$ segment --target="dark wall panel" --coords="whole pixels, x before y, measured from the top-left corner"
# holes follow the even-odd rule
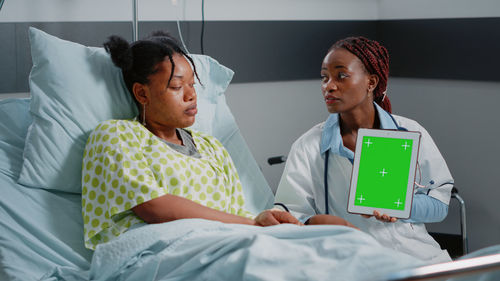
[[[488,81],[500,81],[500,18],[470,18],[468,19],[436,19],[414,20],[390,20],[378,22],[378,38],[389,50],[391,54],[391,76],[427,78]]]
[[[318,77],[321,61],[328,47],[336,40],[346,36],[360,34],[374,38],[376,34],[376,23],[372,21],[211,21],[205,23],[204,44],[205,54],[210,55],[235,71],[233,82],[247,82],[310,79]],[[0,77],[1,92],[29,92],[28,82],[29,72],[31,68],[31,56],[29,48],[28,27],[32,26],[63,39],[91,46],[101,46],[108,36],[116,34],[128,40],[132,39],[131,22],[57,22],[55,23],[30,23],[0,24],[0,30],[15,27],[15,32],[0,32],[1,42],[12,42],[12,46],[5,45],[9,50],[0,54],[2,60],[7,62],[0,65],[0,70],[5,72],[15,66],[17,83],[15,79],[6,80],[6,76]],[[201,22],[181,22],[181,28],[186,45],[191,53],[200,53]],[[174,37],[179,37],[176,22],[140,22],[139,27],[139,38],[143,37],[155,30],[168,30]]]
[[[28,28],[32,26],[62,39],[71,41],[90,46],[101,46],[107,37],[112,34],[117,34],[122,36],[131,41],[131,32],[132,24],[126,22],[122,23],[112,22],[59,22],[55,23],[4,23],[0,24],[0,48],[5,47],[3,42],[10,42],[16,47],[8,52],[0,52],[0,74],[7,69],[3,62],[8,62],[13,58],[15,62],[15,79],[8,79],[8,77],[0,76],[0,93],[19,92],[29,92],[28,79],[32,64],[28,33]],[[4,33],[3,28],[13,25],[15,31],[10,34]]]
[[[0,27],[0,43],[0,93],[4,92],[15,92],[16,86],[17,73],[16,62],[16,56],[14,55],[16,51],[15,32],[15,24],[1,24]]]
[[[500,62],[500,18],[472,18],[470,19],[441,19],[361,21],[210,21],[205,23],[204,44],[205,54],[210,55],[235,71],[234,82],[253,82],[310,79],[318,78],[321,61],[330,45],[337,40],[347,36],[360,35],[379,40],[388,47],[391,54],[391,76],[407,77],[489,81],[500,81],[498,69]],[[0,23],[0,93],[29,91],[28,80],[31,63],[28,35],[28,27],[33,26],[64,39],[92,46],[101,46],[108,36],[115,34],[131,40],[132,36],[132,26],[130,22],[53,22],[49,23]],[[181,22],[181,28],[186,45],[191,53],[201,53],[200,43],[201,21]],[[168,30],[173,36],[178,37],[176,22],[140,22],[139,27],[139,36],[143,37],[155,30]]]
[[[370,37],[374,37],[376,33],[376,26],[374,22],[364,21],[306,22],[253,22],[240,23],[236,26],[229,26],[223,23],[215,23],[208,28],[207,36],[214,38],[207,45],[207,51],[236,70],[235,81],[240,82],[286,80],[319,79],[322,60],[328,49],[336,40],[350,35],[361,34]]]
[[[319,79],[320,68],[323,57],[330,46],[337,40],[344,37],[354,35],[362,35],[374,38],[376,34],[376,23],[372,21],[239,21],[235,22],[219,21],[210,21],[205,24],[204,47],[205,54],[208,54],[235,71],[234,82],[277,81],[282,80]],[[182,24],[183,37],[190,52],[195,53],[200,53],[200,38],[201,26],[200,22],[190,22]],[[141,24],[140,28],[146,33],[159,29],[169,29],[174,36],[178,35],[176,23],[160,23],[150,22]]]

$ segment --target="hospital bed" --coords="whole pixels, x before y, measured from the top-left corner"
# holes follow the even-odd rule
[[[130,118],[134,116],[133,103],[126,93],[121,76],[102,49],[86,47],[56,38],[38,30],[30,29],[30,39],[34,66],[30,75],[31,99],[7,99],[0,102],[0,280],[333,280],[387,280],[391,274],[428,265],[423,261],[383,248],[369,236],[357,230],[340,226],[307,226],[284,225],[264,228],[249,226],[224,224],[202,220],[182,220],[132,229],[116,239],[102,245],[93,252],[84,247],[79,177],[83,147],[90,131],[101,121],[113,118]],[[223,93],[232,77],[233,72],[206,56],[196,56],[195,60],[203,87],[197,85],[199,116],[193,128],[215,135],[228,150],[240,175],[249,211],[256,213],[273,205],[273,195],[241,135],[227,104]],[[474,255],[500,254],[500,247],[474,253]],[[498,271],[489,270],[486,276],[499,277]]]

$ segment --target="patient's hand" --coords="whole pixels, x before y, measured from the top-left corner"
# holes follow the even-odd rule
[[[346,220],[340,217],[331,215],[321,214],[319,215],[315,215],[310,218],[307,223],[309,225],[327,224],[334,225],[342,225],[358,229],[358,228]]]
[[[383,222],[396,222],[397,220],[397,218],[388,216],[387,214],[383,214],[383,215],[379,212],[375,210],[373,213],[373,216],[375,216],[376,219]],[[362,215],[363,217],[368,218],[373,217],[369,215]]]
[[[287,212],[279,210],[273,209],[271,210],[266,210],[262,212],[254,219],[255,223],[254,224],[258,226],[268,226],[275,225],[283,223],[288,223],[293,224],[302,225],[294,216]]]

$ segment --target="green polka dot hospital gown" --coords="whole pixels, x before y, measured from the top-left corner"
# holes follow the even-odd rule
[[[84,151],[82,173],[82,212],[84,223],[84,231],[85,247],[95,249],[98,244],[107,242],[125,232],[132,226],[145,222],[133,213],[132,208],[142,203],[167,194],[177,195],[214,209],[250,218],[255,217],[245,210],[242,188],[236,169],[228,153],[219,141],[212,137],[195,131],[190,131],[195,145],[201,157],[193,157],[180,153],[156,136],[135,120],[109,120],[98,125],[90,135]]]

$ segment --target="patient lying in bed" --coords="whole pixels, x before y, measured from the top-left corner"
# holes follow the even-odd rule
[[[196,72],[193,61],[178,45],[174,39],[163,32],[130,45],[119,37],[111,37],[105,45],[115,64],[122,69],[123,76],[128,89],[135,99],[139,109],[139,117],[134,120],[112,120],[101,123],[90,135],[84,153],[82,180],[82,204],[86,247],[93,249],[99,244],[107,242],[123,233],[133,226],[142,223],[160,223],[186,218],[201,218],[223,222],[264,226],[286,223],[301,224],[289,213],[276,210],[266,210],[256,216],[245,210],[245,201],[237,172],[229,154],[219,141],[212,137],[192,130],[182,129],[193,125],[197,111],[197,97],[194,87]],[[341,224],[348,225],[343,219]]]

